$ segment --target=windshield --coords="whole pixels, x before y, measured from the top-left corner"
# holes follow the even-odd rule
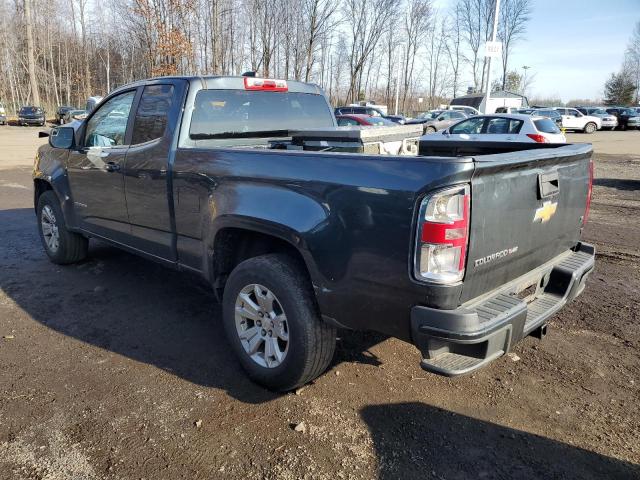
[[[420,114],[415,118],[419,119],[431,119],[436,118],[441,111],[433,111],[429,112],[424,112]]]
[[[590,115],[605,115],[608,113],[602,108],[595,108],[587,111]]]
[[[254,138],[259,137],[288,136],[288,130],[335,127],[334,117],[324,97],[320,95],[303,93],[235,90],[202,90],[197,93],[189,133],[192,139]]]
[[[20,110],[20,114],[31,114],[42,113],[42,109],[38,107],[22,107]]]

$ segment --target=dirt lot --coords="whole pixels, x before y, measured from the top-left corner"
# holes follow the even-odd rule
[[[593,141],[596,153],[596,178],[591,217],[585,237],[598,246],[597,266],[584,294],[552,320],[549,335],[541,342],[530,337],[515,348],[518,359],[504,357],[475,375],[452,380],[427,374],[418,368],[419,354],[413,346],[373,334],[341,332],[333,364],[326,374],[297,393],[274,395],[246,381],[224,340],[217,307],[205,284],[94,241],[88,262],[63,268],[48,262],[37,238],[29,166],[39,142],[36,128],[0,127],[0,447],[0,478],[57,480],[262,478],[269,479],[460,479],[483,478],[520,479],[640,479],[640,330],[638,314],[640,286],[640,132],[599,132],[591,136],[572,135],[570,141]],[[292,426],[304,421],[306,432],[293,431]]]

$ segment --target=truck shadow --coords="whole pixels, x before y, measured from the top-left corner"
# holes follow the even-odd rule
[[[476,479],[575,479],[586,480],[590,479],[627,480],[640,477],[640,467],[636,465],[533,434],[505,427],[420,403],[402,403],[368,406],[360,410],[360,415],[369,428],[378,459],[379,479],[384,480],[436,479],[459,480]]]
[[[592,183],[597,186],[607,187],[625,191],[629,191],[640,190],[640,180],[630,179],[601,178],[595,178]]]
[[[0,252],[0,288],[35,320],[58,332],[96,346],[157,367],[195,384],[222,389],[243,402],[262,403],[278,396],[261,388],[246,378],[227,344],[221,321],[221,309],[208,285],[203,281],[187,273],[176,272],[149,261],[96,241],[90,241],[89,259],[79,264],[60,267],[49,262],[40,244],[33,209],[0,210],[0,223],[3,227],[3,248]],[[379,335],[343,332],[333,363],[345,361],[378,364],[378,359],[367,350],[385,338]]]

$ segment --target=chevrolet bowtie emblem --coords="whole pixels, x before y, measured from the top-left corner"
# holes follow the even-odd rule
[[[544,223],[548,221],[555,213],[557,209],[557,202],[552,202],[548,201],[544,202],[542,206],[536,210],[535,215],[533,221],[534,223],[538,221]]]

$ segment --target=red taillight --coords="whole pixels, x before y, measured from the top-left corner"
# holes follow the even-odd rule
[[[527,136],[528,137],[534,140],[535,142],[540,143],[550,143],[548,139],[543,135],[539,134],[526,134]]]
[[[286,81],[284,80],[267,79],[251,77],[244,77],[244,85],[246,90],[276,91],[280,92],[284,92],[288,91],[288,86]]]
[[[583,226],[586,225],[588,217],[590,210],[590,206],[592,198],[593,183],[594,171],[594,164],[593,159],[590,159],[589,164],[589,182],[588,187],[586,204],[585,211],[583,218],[583,223],[582,221]]]
[[[421,204],[417,239],[415,265],[414,271],[417,278],[437,283],[455,283],[464,277],[468,240],[470,205],[469,185],[456,187],[438,192],[424,199]]]

